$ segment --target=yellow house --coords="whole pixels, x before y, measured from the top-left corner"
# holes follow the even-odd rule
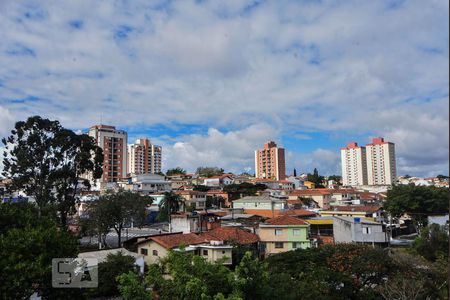
[[[310,248],[311,244],[308,234],[309,224],[303,220],[290,216],[284,215],[268,220],[259,226],[258,234],[260,239],[261,249],[265,256],[297,249],[301,248],[303,249]]]
[[[315,183],[310,181],[304,181],[304,186],[305,186],[309,189],[314,189],[315,187]]]
[[[223,241],[208,241],[204,238],[196,234],[192,233],[182,234],[184,233],[173,233],[151,236],[137,243],[137,249],[138,253],[143,255],[145,263],[149,265],[150,264],[158,263],[163,258],[167,257],[169,251],[172,250],[178,251],[183,246],[185,247],[185,251],[194,253],[196,255],[200,255],[210,262],[214,262],[220,259],[225,259],[224,264],[232,264],[232,246],[223,244]]]

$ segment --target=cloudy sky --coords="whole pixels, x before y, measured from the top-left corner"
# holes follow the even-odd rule
[[[85,0],[63,1],[24,1],[0,0],[0,136],[7,135],[14,122],[36,114],[61,121],[64,126],[76,130],[84,130],[96,123],[112,124],[129,132],[129,143],[136,137],[147,136],[164,147],[164,169],[179,166],[192,171],[198,166],[218,166],[234,172],[253,171],[254,150],[270,139],[287,149],[287,171],[310,172],[316,166],[322,174],[340,174],[339,149],[352,140],[366,145],[373,136],[382,136],[396,144],[398,173],[423,176],[448,173],[449,163],[449,0],[373,1],[250,1],[238,0],[216,1],[101,1]]]

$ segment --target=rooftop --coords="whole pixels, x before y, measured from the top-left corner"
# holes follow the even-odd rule
[[[287,215],[283,215],[283,216],[276,217],[268,220],[265,222],[265,224],[270,225],[307,225],[309,224],[305,221],[304,220],[293,217]]]
[[[207,241],[215,240],[222,241],[234,242],[241,245],[257,243],[259,241],[259,237],[257,235],[236,227],[219,227],[209,231],[205,232],[200,235]]]
[[[178,233],[174,233],[158,235],[153,236],[149,237],[143,241],[137,243],[143,243],[149,241],[153,241],[157,243],[167,249],[171,249],[179,247],[183,245],[185,246],[198,244],[205,243],[205,239],[193,233],[184,234],[180,232]]]

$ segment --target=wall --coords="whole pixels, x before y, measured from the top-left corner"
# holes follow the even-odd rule
[[[147,249],[148,253],[148,255],[144,256],[144,260],[147,265],[153,264],[159,262],[159,260],[166,257],[169,251],[157,243],[153,241],[148,241],[150,242],[139,244],[138,247],[138,254],[141,254],[141,250],[142,248]],[[158,256],[154,256],[153,254],[153,250],[155,250],[158,252]]]

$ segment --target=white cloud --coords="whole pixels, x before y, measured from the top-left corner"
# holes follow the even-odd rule
[[[207,128],[227,128],[226,133],[209,131],[205,135],[180,137],[180,144],[166,144],[176,154],[167,159],[181,165],[186,161],[189,166],[209,164],[222,153],[212,141],[233,139],[228,133],[244,132],[254,124],[267,123],[281,138],[293,132],[313,132],[347,135],[351,141],[354,135],[381,135],[396,143],[400,172],[411,170],[418,174],[448,170],[448,87],[449,79],[448,62],[448,1],[343,1],[339,2],[269,1],[256,4],[252,1],[147,1],[99,2],[93,10],[91,0],[65,3],[42,1],[35,5],[25,2],[5,1],[0,4],[0,27],[9,29],[0,32],[0,115],[5,108],[11,121],[36,114],[58,119],[66,126],[76,129],[85,128],[99,121],[132,128],[179,124],[198,124]],[[236,169],[248,165],[248,155],[241,152],[225,155],[216,163]],[[309,162],[318,158],[312,151],[303,159]],[[199,144],[205,140],[208,147],[199,152]],[[337,169],[328,162],[324,168]],[[334,149],[325,149],[338,153],[340,144]],[[180,149],[184,149],[190,156],[183,156]]]
[[[274,139],[279,134],[274,128],[266,124],[263,123],[250,126],[241,130],[222,132],[214,128],[209,128],[207,135],[187,135],[182,137],[180,141],[172,145],[164,145],[164,168],[167,169],[179,166],[193,172],[197,167],[204,166],[215,166],[223,168],[227,171],[238,173],[250,169],[254,171],[254,153],[255,149],[261,148],[266,141]]]

